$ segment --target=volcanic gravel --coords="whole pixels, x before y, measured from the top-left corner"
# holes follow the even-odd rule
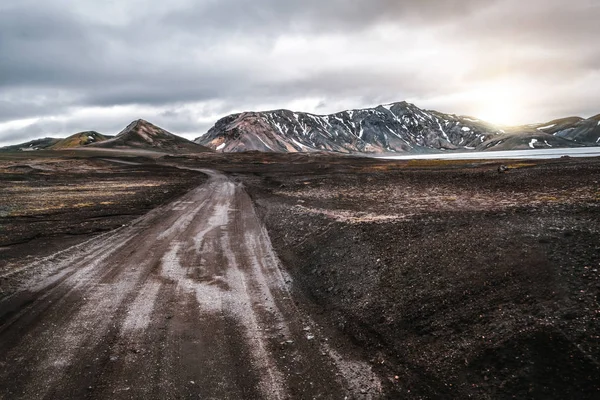
[[[520,398],[561,399],[594,399],[600,397],[600,162],[596,160],[558,160],[545,162],[511,163],[508,172],[499,175],[496,164],[464,164],[433,162],[429,165],[387,164],[354,168],[307,168],[301,172],[261,172],[251,177],[241,175],[267,224],[274,247],[299,288],[323,309],[322,317],[362,345],[385,380],[392,398],[470,398],[487,399]]]

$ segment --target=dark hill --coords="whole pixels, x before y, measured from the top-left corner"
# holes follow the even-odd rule
[[[37,139],[27,142],[19,144],[2,147],[0,148],[0,152],[7,152],[30,151],[47,149],[62,140],[58,138],[53,138],[47,137],[45,138]]]
[[[132,148],[154,150],[176,153],[194,153],[212,151],[208,148],[173,134],[144,120],[141,119],[134,121],[130,124],[114,138],[98,143],[90,145],[90,147],[109,148]]]

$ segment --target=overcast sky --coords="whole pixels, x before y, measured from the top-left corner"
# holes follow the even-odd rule
[[[0,146],[44,136],[65,136],[87,129],[113,135],[134,119],[143,118],[173,132],[192,139],[203,134],[220,118],[234,112],[282,108],[319,113],[326,113],[404,100],[415,103],[418,107],[474,116],[505,124],[541,122],[563,116],[576,115],[587,117],[600,113],[600,0],[196,0],[0,0]]]

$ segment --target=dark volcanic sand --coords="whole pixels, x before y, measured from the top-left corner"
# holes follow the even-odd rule
[[[301,291],[326,311],[320,315],[362,345],[386,380],[392,397],[423,398],[491,398],[587,399],[600,398],[600,160],[546,160],[534,163],[513,162],[514,170],[498,175],[497,164],[470,165],[442,162],[418,162],[361,168],[358,172],[342,168],[314,168],[303,171],[262,173],[253,178],[243,177],[265,220],[275,248]]]

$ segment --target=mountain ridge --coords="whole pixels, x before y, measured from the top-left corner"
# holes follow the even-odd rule
[[[596,144],[600,137],[600,130],[590,126],[589,119],[569,117],[552,121],[546,124],[535,124],[507,127],[492,124],[471,116],[442,113],[434,110],[425,110],[405,101],[381,105],[371,108],[347,110],[324,115],[280,109],[259,112],[249,111],[232,114],[220,119],[205,135],[196,138],[195,142],[221,152],[259,151],[274,152],[306,152],[323,151],[343,153],[414,153],[451,150],[467,151],[474,150],[506,150],[507,142],[519,148],[560,147],[577,147]],[[535,138],[538,147],[528,145]],[[549,134],[553,137],[547,137],[540,134]],[[507,135],[511,135],[511,140],[507,140]]]
[[[58,138],[49,137],[40,138],[31,140],[26,142],[0,147],[0,152],[13,152],[34,151],[47,149],[64,139]]]
[[[25,143],[1,147],[0,152],[45,150],[58,150],[84,148],[102,148],[154,150],[175,153],[194,153],[209,152],[213,150],[171,133],[143,119],[138,119],[131,122],[115,136],[107,136],[94,131],[86,131],[77,133],[63,139],[59,138],[46,138],[33,140]]]
[[[482,151],[593,146],[600,146],[600,114],[586,119],[574,116],[555,119],[549,122],[515,126],[498,126],[471,116],[442,113],[434,110],[425,110],[405,101],[380,105],[373,108],[347,110],[324,115],[280,109],[259,112],[249,111],[232,114],[219,119],[208,132],[192,141],[176,135],[143,119],[134,120],[114,137],[103,135],[94,131],[79,132],[64,139],[56,138],[44,138],[0,148],[2,152],[19,151],[72,149],[81,147],[96,148],[144,149],[178,153],[197,153],[210,151],[227,152],[243,152],[250,151],[287,153],[326,152],[349,154],[405,153],[414,154],[444,151]]]

